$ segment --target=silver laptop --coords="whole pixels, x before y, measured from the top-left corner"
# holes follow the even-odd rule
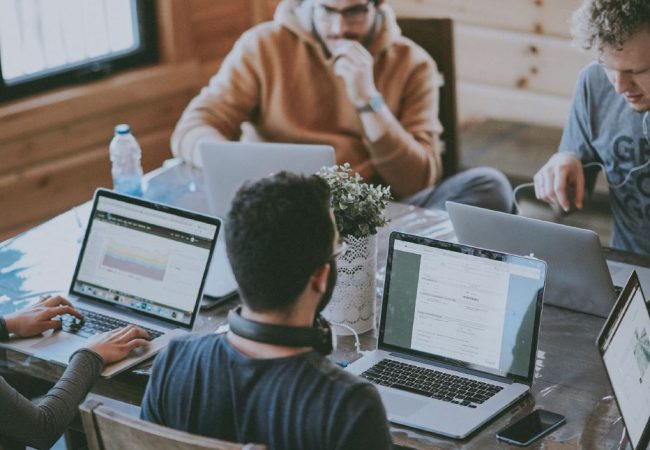
[[[137,350],[125,360],[107,366],[101,375],[110,377],[154,355],[174,337],[190,332],[195,322],[207,272],[221,225],[219,219],[162,205],[100,189],[96,191],[92,210],[67,298],[84,314],[84,322],[66,331],[59,331],[28,339],[13,339],[2,346],[65,366],[73,352],[86,344],[88,338],[97,333],[130,324],[136,324],[146,329],[152,339],[147,349]]]
[[[629,441],[634,450],[645,450],[650,444],[650,317],[647,303],[637,276],[634,271],[621,293],[597,340],[597,344],[627,431]]]
[[[259,179],[284,170],[307,175],[317,172],[321,167],[335,165],[334,147],[322,145],[226,142],[203,141],[198,145],[203,164],[203,170],[210,210],[216,216],[225,218],[237,191],[245,181]],[[231,270],[225,248],[225,233],[221,232],[205,288],[205,295],[216,298],[227,297],[238,288]]]
[[[465,438],[527,393],[533,380],[546,268],[544,261],[401,233],[393,232],[390,237],[377,350],[365,355],[345,369],[376,384],[386,409],[389,421],[455,438]]]
[[[632,271],[636,269],[644,285],[650,286],[650,269],[635,266],[615,261],[606,261],[598,235],[593,231],[451,202],[446,202],[446,207],[459,242],[506,252],[523,255],[532,255],[547,262],[548,266],[548,277],[545,301],[550,304],[603,317],[607,317],[616,298],[616,286],[623,286]]]

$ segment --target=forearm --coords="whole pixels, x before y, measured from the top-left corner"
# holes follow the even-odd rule
[[[374,167],[386,184],[390,185],[394,195],[399,199],[413,194],[432,185],[442,177],[442,167],[440,155],[440,145],[437,135],[425,132],[412,134],[403,127],[385,105],[379,112],[363,112],[360,116],[368,142],[368,148]]]
[[[224,141],[228,140],[224,135],[211,125],[198,123],[190,124],[179,122],[172,136],[171,141],[172,154],[176,157],[178,157],[195,167],[202,168],[203,165],[199,151],[199,142],[203,140]]]
[[[89,351],[81,351],[74,355],[68,367],[56,385],[36,404],[21,395],[0,377],[0,435],[22,444],[37,448],[49,448],[53,445],[76,415],[78,407],[100,375],[104,364],[99,356]]]

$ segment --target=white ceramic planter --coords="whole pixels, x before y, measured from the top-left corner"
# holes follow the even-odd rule
[[[375,326],[376,304],[377,239],[377,235],[364,238],[347,237],[348,248],[347,252],[337,258],[337,283],[330,302],[323,312],[324,316],[331,322],[344,324],[352,328],[359,334],[370,330]],[[339,335],[351,335],[351,330],[333,324],[334,332]]]

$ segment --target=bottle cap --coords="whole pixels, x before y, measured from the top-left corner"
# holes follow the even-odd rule
[[[127,124],[120,124],[116,126],[114,130],[115,132],[115,134],[123,135],[128,134],[131,132],[130,126]]]

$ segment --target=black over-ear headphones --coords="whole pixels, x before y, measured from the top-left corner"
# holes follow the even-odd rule
[[[228,320],[230,331],[241,337],[260,342],[291,347],[311,347],[318,352],[324,355],[330,354],[333,350],[332,339],[332,332],[329,324],[320,314],[316,317],[313,327],[296,327],[268,324],[254,321],[241,317],[241,306],[229,311]]]

